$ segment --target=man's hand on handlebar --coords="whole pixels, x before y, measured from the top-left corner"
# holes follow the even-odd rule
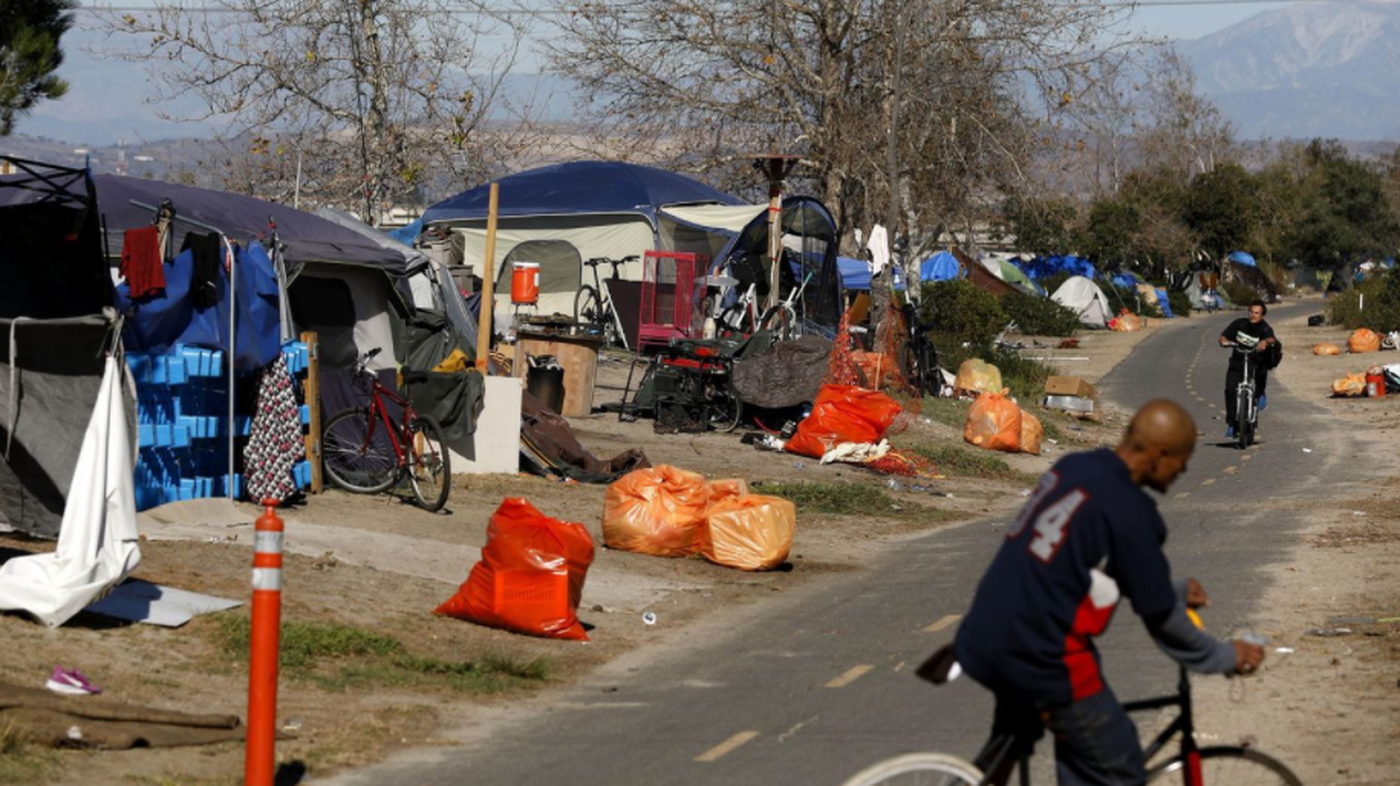
[[[1241,675],[1250,675],[1257,671],[1265,656],[1263,646],[1237,639],[1232,642],[1235,648],[1236,672]]]

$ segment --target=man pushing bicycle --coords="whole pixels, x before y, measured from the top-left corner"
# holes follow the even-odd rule
[[[1262,647],[1243,641],[1221,642],[1199,630],[1186,611],[1208,603],[1203,589],[1191,578],[1174,586],[1162,547],[1167,529],[1154,501],[1142,488],[1165,492],[1185,470],[1195,446],[1196,426],[1190,415],[1174,402],[1156,399],[1137,411],[1118,447],[1077,454],[1062,459],[1042,477],[985,574],[956,637],[956,658],[963,670],[997,695],[992,738],[1012,734],[1032,747],[1048,727],[1054,736],[1059,784],[1131,785],[1145,782],[1145,763],[1137,731],[1104,679],[1093,639],[1105,631],[1120,598],[1127,597],[1161,650],[1184,666],[1200,673],[1253,673],[1264,659]],[[988,762],[985,750],[976,765],[996,767],[988,782],[1003,783],[1020,755]]]

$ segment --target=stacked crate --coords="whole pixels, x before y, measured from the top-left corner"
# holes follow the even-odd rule
[[[237,390],[251,394],[235,398],[235,469],[233,494],[228,490],[228,379],[224,367],[223,351],[177,345],[165,354],[127,353],[127,362],[137,387],[137,439],[140,448],[135,469],[136,509],[143,510],[171,502],[196,498],[242,496],[241,452],[252,425],[251,407],[259,378],[257,374],[236,375]],[[281,348],[303,403],[300,408],[303,430],[309,425],[309,408],[304,402],[302,381],[309,365],[308,346],[301,342],[289,342]],[[294,467],[293,475],[299,489],[309,488],[311,478],[310,463],[304,460]]]

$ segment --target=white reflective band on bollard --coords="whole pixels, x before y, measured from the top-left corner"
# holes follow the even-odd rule
[[[252,584],[254,591],[265,590],[281,591],[282,586],[282,572],[280,568],[253,568]]]
[[[255,533],[254,547],[255,552],[280,554],[283,552],[284,532],[280,531],[259,531]]]

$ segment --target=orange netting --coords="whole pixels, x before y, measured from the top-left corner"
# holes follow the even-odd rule
[[[854,348],[849,325],[850,313],[843,314],[834,340],[824,384],[857,386],[875,390],[884,390],[895,394],[908,395],[912,390],[912,386],[901,370],[899,359],[909,334],[902,312],[891,302],[883,319],[879,320],[875,330],[875,340],[871,351],[858,350]],[[907,412],[895,425],[893,430],[896,434],[909,426],[909,419],[922,413],[922,402],[912,397],[903,403]]]
[[[863,464],[870,469],[885,474],[897,475],[907,477],[919,477],[931,479],[943,479],[943,475],[939,474],[937,467],[931,460],[919,454],[897,450],[892,450],[883,457]]]

